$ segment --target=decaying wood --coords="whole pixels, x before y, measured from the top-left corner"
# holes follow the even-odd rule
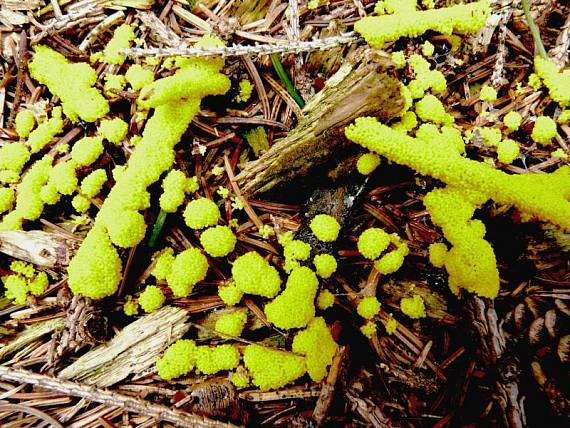
[[[190,327],[186,322],[189,316],[184,309],[167,306],[141,318],[127,326],[109,342],[94,349],[83,356],[59,373],[58,377],[62,379],[80,381],[85,384],[103,387],[110,386],[124,379],[131,374],[140,373],[152,366],[166,347],[184,335]]]
[[[235,388],[233,384],[228,381],[220,382],[208,382],[200,383],[192,387],[189,397],[191,402],[190,407],[191,411],[195,414],[216,419],[229,420],[237,422],[242,418],[244,414],[242,410],[240,401]]]
[[[318,399],[313,412],[313,418],[318,427],[324,423],[336,389],[336,385],[343,361],[346,356],[347,351],[347,347],[340,347],[334,357],[329,372],[321,390],[321,393]]]
[[[354,411],[360,415],[363,420],[367,422],[367,424],[376,428],[389,428],[394,426],[388,417],[383,413],[379,407],[369,400],[358,397],[354,391],[347,391],[346,396]]]
[[[393,117],[403,108],[403,100],[400,94],[399,82],[386,74],[387,66],[375,61],[374,52],[367,47],[356,51],[328,81],[322,91],[312,98],[303,110],[304,116],[293,130],[284,138],[278,141],[264,154],[258,159],[245,165],[242,171],[236,178],[240,186],[247,195],[267,191],[277,184],[305,174],[313,167],[329,159],[333,152],[344,144],[343,128],[361,116],[378,116],[384,120]]]
[[[0,232],[0,252],[4,253],[14,258],[26,261],[38,266],[49,268],[67,266],[70,260],[78,247],[78,243],[61,234],[35,230],[33,231],[6,231]]]
[[[109,327],[107,319],[100,307],[97,307],[91,299],[78,295],[71,297],[67,288],[63,288],[58,294],[58,303],[66,310],[65,323],[63,328],[56,331],[52,336],[51,347],[51,351],[48,357],[48,363],[53,364],[62,358],[62,356],[68,352],[78,350],[86,344],[94,344],[103,342],[107,339]]]
[[[0,360],[13,353],[23,348],[27,345],[34,342],[41,337],[54,331],[59,328],[63,328],[64,322],[63,316],[27,326],[18,336],[6,344],[4,345],[0,345]]]
[[[521,428],[526,425],[525,420],[524,407],[519,392],[518,380],[520,371],[518,361],[505,355],[506,346],[504,333],[498,322],[497,314],[492,303],[473,295],[469,295],[468,305],[475,329],[479,336],[482,361],[486,367],[495,367],[497,371],[497,378],[495,382],[494,395],[496,403],[501,410],[503,417],[503,425],[512,428]]]
[[[560,33],[557,38],[555,47],[550,50],[549,54],[552,60],[562,69],[566,64],[568,62],[570,45],[570,15],[568,15],[564,24],[560,29]]]
[[[0,378],[6,381],[31,384],[52,391],[63,393],[72,396],[85,398],[91,401],[102,403],[109,406],[122,408],[126,411],[134,412],[172,423],[182,427],[197,427],[204,428],[227,427],[234,427],[235,425],[216,421],[203,417],[172,409],[165,406],[155,404],[117,393],[71,382],[38,374],[25,370],[0,365]]]

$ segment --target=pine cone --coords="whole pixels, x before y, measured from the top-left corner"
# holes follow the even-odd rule
[[[68,290],[64,287],[58,295],[58,301],[66,312],[65,324],[63,329],[55,332],[52,337],[52,344],[48,362],[49,366],[54,366],[61,358],[66,353],[76,351],[86,345],[103,342],[108,338],[109,332],[107,319],[103,315],[101,309],[93,305],[91,299],[78,296],[74,296],[70,298]]]
[[[570,422],[570,391],[568,387],[570,379],[568,368],[570,364],[570,309],[561,299],[547,300],[542,300],[538,298],[526,297],[523,302],[518,304],[515,308],[506,314],[503,327],[506,333],[509,344],[518,353],[518,357],[534,379],[539,390],[545,395],[555,415],[563,421]],[[533,411],[531,403],[526,403],[527,411]]]

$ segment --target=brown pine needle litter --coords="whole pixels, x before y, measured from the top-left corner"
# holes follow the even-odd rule
[[[570,421],[569,361],[570,349],[570,231],[527,212],[514,195],[512,204],[498,204],[492,195],[479,204],[480,192],[414,171],[403,159],[372,147],[365,149],[347,138],[362,115],[377,118],[393,141],[409,137],[426,150],[453,141],[447,148],[494,171],[527,180],[536,197],[552,175],[569,167],[570,107],[562,99],[566,90],[541,73],[535,57],[548,58],[558,79],[569,81],[570,5],[558,0],[490,0],[490,11],[476,32],[453,21],[472,0],[242,0],[0,0],[0,427],[228,427],[232,426],[517,427],[567,426]],[[428,202],[435,189],[450,198],[446,213],[474,208],[455,232],[482,230],[461,265],[483,284],[487,278],[477,245],[488,242],[496,264],[498,291],[494,299],[478,295],[481,288],[456,285],[450,259],[460,246]],[[78,254],[95,259],[110,247],[121,263],[90,264],[115,279],[116,287],[102,297],[77,293],[77,274],[69,266]],[[163,151],[133,177],[133,193],[121,195],[133,205],[108,215],[108,201],[144,148],[158,148],[177,133],[181,136],[171,152]],[[187,367],[170,378],[158,361],[175,341],[194,351],[167,357]],[[64,74],[68,80],[57,87],[34,62],[42,50],[60,58],[53,81]],[[370,229],[381,230],[367,249],[382,247],[376,256],[366,257],[362,235]],[[98,93],[108,109],[91,121],[86,112]],[[149,144],[153,118],[162,115],[169,127]],[[240,280],[240,258],[252,251],[259,255]],[[454,31],[442,31],[438,9],[460,11],[446,16]],[[262,346],[271,355],[254,369],[251,355]],[[34,197],[43,202],[37,216],[27,214],[8,227],[18,213],[36,209]],[[562,178],[551,186],[552,194],[570,196]],[[315,225],[320,220],[337,230],[332,240]],[[36,167],[44,155],[51,163],[43,178]],[[109,242],[89,247],[90,237],[97,232]],[[227,349],[234,363],[215,367]],[[264,388],[260,372],[280,385]],[[397,37],[382,39],[393,24]],[[200,209],[191,213],[192,203],[206,200]],[[278,275],[278,292],[268,290]],[[437,90],[439,75],[447,85]],[[415,33],[406,27],[423,26]]]

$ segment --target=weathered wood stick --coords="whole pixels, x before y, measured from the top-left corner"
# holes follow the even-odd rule
[[[49,390],[81,398],[115,407],[119,407],[127,411],[136,413],[172,423],[178,426],[185,427],[211,428],[218,427],[236,427],[231,424],[217,421],[160,405],[104,389],[100,389],[31,372],[26,370],[0,365],[0,379],[20,383],[25,383]]]
[[[324,162],[341,146],[346,144],[343,131],[344,127],[360,116],[377,116],[384,120],[396,116],[402,109],[404,101],[400,93],[399,81],[387,75],[388,61],[375,61],[375,52],[366,46],[355,51],[332,77],[328,79],[323,90],[313,97],[302,111],[306,114],[286,137],[278,141],[258,159],[247,164],[236,179],[245,194],[252,194],[267,191],[277,184],[307,173],[312,167]]]

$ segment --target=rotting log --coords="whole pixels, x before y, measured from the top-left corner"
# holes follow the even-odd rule
[[[307,104],[303,110],[304,116],[293,130],[285,137],[275,142],[273,146],[257,160],[247,163],[236,179],[245,194],[249,195],[269,190],[277,184],[307,173],[311,168],[324,162],[341,146],[347,144],[344,135],[344,127],[351,123],[359,116],[375,116],[385,120],[396,116],[402,109],[404,101],[400,93],[399,82],[388,75],[389,61],[378,57],[377,53],[368,47],[364,47],[353,52],[337,72],[328,79],[322,91],[315,95]]]
[[[184,309],[166,306],[128,325],[110,341],[88,352],[58,374],[58,378],[78,381],[84,384],[100,387],[108,387],[124,379],[131,374],[138,374],[151,367],[166,347],[180,338],[189,330],[191,324],[185,323],[188,319],[188,314]]]
[[[59,267],[68,265],[78,247],[79,240],[70,239],[62,234],[39,231],[4,231],[0,233],[0,252],[8,255],[17,259],[26,261],[35,265],[50,268]]]

